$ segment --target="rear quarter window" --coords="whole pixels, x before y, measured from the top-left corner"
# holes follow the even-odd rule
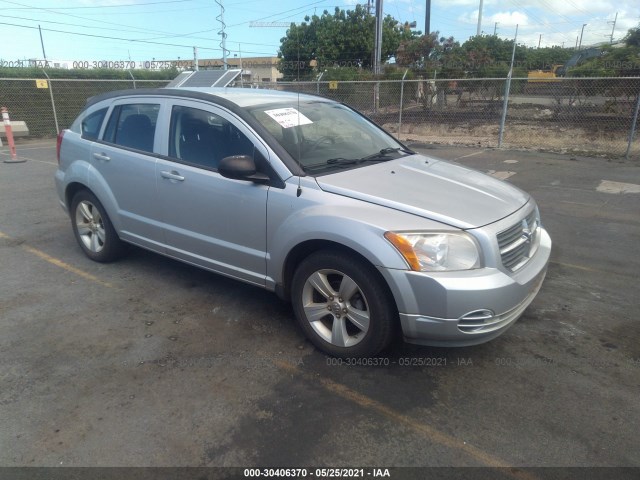
[[[105,116],[108,109],[106,107],[87,114],[85,112],[77,118],[73,123],[70,128],[71,131],[81,134],[83,138],[90,140],[96,140],[100,131]]]

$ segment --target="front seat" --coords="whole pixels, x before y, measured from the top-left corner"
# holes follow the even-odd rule
[[[116,142],[119,145],[140,150],[151,152],[153,151],[154,127],[151,123],[149,117],[143,114],[134,114],[127,117],[122,124]]]

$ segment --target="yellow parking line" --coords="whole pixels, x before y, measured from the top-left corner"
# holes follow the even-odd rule
[[[109,288],[113,288],[112,284],[103,281],[97,277],[91,274],[72,266],[65,262],[49,255],[42,251],[22,243],[20,247],[27,252],[37,256],[43,260],[62,269],[98,284]],[[0,238],[10,240],[13,238],[1,232],[0,233]]]
[[[572,268],[595,273],[607,273],[602,271],[595,269],[589,267],[572,264],[565,263],[561,262],[550,261],[549,263],[553,264],[570,268]]]
[[[633,278],[637,278],[633,276],[625,273],[610,271],[602,270],[584,266],[566,263],[554,261],[549,261],[550,264],[558,265],[564,267],[576,269],[585,271],[593,273],[608,275],[615,275]]]
[[[509,469],[507,475],[520,480],[533,480],[538,478],[528,473],[512,468],[507,462],[436,429],[429,425],[420,422],[394,410],[373,399],[355,391],[346,386],[329,379],[310,375],[300,370],[292,364],[279,360],[274,360],[274,364],[279,368],[293,375],[300,376],[312,383],[320,383],[324,389],[354,403],[384,416],[393,421],[411,429],[425,436],[434,442],[455,450],[461,451],[489,467]]]
[[[487,150],[483,150],[475,152],[461,156],[457,157],[454,160],[456,161],[465,158],[478,155],[483,153]]]

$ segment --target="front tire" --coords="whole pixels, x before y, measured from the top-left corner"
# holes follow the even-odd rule
[[[71,204],[71,221],[74,234],[84,253],[91,259],[98,262],[110,262],[120,257],[124,250],[124,244],[119,238],[104,208],[97,198],[90,191],[82,190],[73,197]]]
[[[392,338],[397,317],[395,305],[387,288],[373,267],[364,261],[339,251],[319,251],[311,255],[301,262],[293,276],[292,285],[292,303],[299,325],[312,343],[320,350],[336,357],[362,357],[375,355],[387,346]]]

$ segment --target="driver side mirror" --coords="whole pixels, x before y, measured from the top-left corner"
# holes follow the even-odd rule
[[[245,155],[232,155],[224,158],[219,162],[218,171],[224,177],[236,180],[242,180],[249,181],[260,184],[267,184],[270,182],[270,178],[266,175],[257,171],[256,165],[254,160],[251,156]]]

